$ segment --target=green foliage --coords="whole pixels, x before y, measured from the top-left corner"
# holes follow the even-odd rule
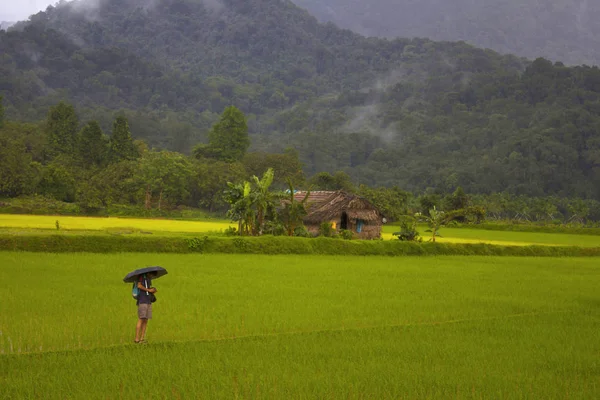
[[[533,0],[517,1],[484,0],[474,3],[468,0],[454,0],[450,2],[441,2],[434,0],[424,0],[417,2],[406,0],[379,0],[364,2],[349,0],[295,0],[296,4],[306,9],[321,20],[332,21],[338,26],[368,35],[392,38],[399,37],[424,37],[442,41],[455,41],[464,40],[479,47],[530,57],[542,54],[550,58],[570,64],[581,64],[596,65],[600,63],[600,42],[597,38],[599,30],[593,22],[598,18],[600,9],[584,3],[576,15],[567,13],[574,4],[570,2],[554,1],[540,13],[539,2]],[[406,56],[419,57],[418,48],[405,49]],[[543,36],[547,40],[538,40]]]
[[[190,251],[194,252],[198,252],[202,253],[206,248],[208,243],[209,243],[209,237],[207,236],[202,237],[204,238],[198,238],[186,239],[187,244]]]
[[[505,192],[515,195],[598,198],[600,177],[595,171],[597,160],[600,92],[598,68],[585,66],[569,67],[542,59],[531,61],[476,48],[465,43],[437,42],[422,38],[385,40],[363,37],[330,25],[323,25],[289,2],[253,0],[232,2],[217,13],[208,12],[202,1],[160,2],[140,13],[133,2],[106,0],[99,3],[93,21],[87,20],[68,2],[39,14],[19,30],[0,32],[0,81],[9,118],[39,121],[49,105],[67,97],[88,120],[97,120],[106,132],[116,111],[126,116],[137,139],[145,139],[150,146],[188,152],[191,143],[210,142],[198,150],[203,157],[237,159],[247,146],[224,148],[218,143],[213,147],[207,134],[213,124],[212,136],[223,128],[217,120],[225,107],[233,105],[245,114],[253,151],[275,153],[294,147],[308,177],[342,170],[350,179],[334,182],[326,176],[312,187],[353,190],[352,183],[380,187],[396,186],[412,193],[450,192],[461,186],[469,195]],[[85,38],[85,50],[74,44],[71,37]],[[223,202],[206,198],[212,209],[223,207]],[[421,210],[425,214],[434,205],[448,210],[445,204],[431,204]],[[262,168],[248,173],[259,176],[267,169]],[[282,174],[275,186],[284,186]],[[282,26],[270,21],[287,21]]]
[[[48,196],[60,201],[71,202],[75,202],[76,190],[76,181],[69,169],[59,162],[56,161],[44,166],[41,172],[41,178],[38,187],[38,193],[45,196]]]
[[[248,128],[245,115],[235,106],[230,106],[225,109],[218,122],[212,128],[209,134],[209,146],[201,145],[196,147],[194,151],[197,158],[206,157],[211,158],[215,158],[222,161],[231,162],[240,161],[246,153],[250,145],[250,141],[248,135]]]
[[[259,176],[263,174],[270,168],[277,171],[273,184],[279,188],[288,187],[288,179],[295,186],[303,185],[305,179],[298,153],[295,149],[286,149],[283,154],[273,154],[264,152],[248,153],[244,156],[242,162],[246,170],[247,174]]]
[[[354,234],[351,230],[347,230],[343,229],[344,230],[340,230],[339,235],[340,238],[346,240],[350,240],[354,239]]]
[[[422,240],[418,231],[417,230],[417,218],[406,215],[398,220],[401,230],[392,234],[397,236],[400,241],[416,241],[421,242]]]
[[[305,236],[303,231],[300,235],[297,235],[297,230],[301,227],[303,227],[303,219],[307,214],[306,204],[311,191],[307,191],[304,197],[300,202],[295,199],[295,190],[293,185],[291,179],[288,179],[288,189],[283,197],[283,206],[279,213],[279,217],[285,229],[286,234],[289,236]]]
[[[409,211],[410,203],[413,197],[412,193],[406,192],[395,186],[390,188],[370,188],[365,185],[360,185],[358,192],[359,195],[365,198],[373,204],[385,217],[388,221],[400,221]]]
[[[348,192],[352,192],[356,191],[355,187],[351,180],[351,177],[346,173],[342,171],[338,171],[333,175],[326,172],[322,172],[315,175],[309,179],[308,184],[316,190],[326,190],[324,191],[343,190]]]
[[[258,176],[253,176],[251,182],[246,181],[242,183],[235,184],[228,182],[229,189],[226,192],[225,199],[230,204],[230,208],[227,213],[228,217],[238,222],[238,232],[242,235],[250,235],[259,236],[264,233],[265,223],[268,221],[275,223],[277,218],[276,207],[280,196],[270,191],[270,187],[274,178],[274,172],[270,167],[259,180]]]
[[[146,209],[152,208],[152,198],[157,197],[157,207],[160,211],[164,205],[169,204],[173,205],[186,203],[190,195],[189,189],[191,180],[193,179],[193,170],[191,161],[183,155],[176,153],[164,151],[159,152],[151,151],[146,153],[138,160],[133,179],[134,185],[139,187],[138,191],[143,192],[145,196],[144,202]]]
[[[31,156],[26,150],[25,144],[21,141],[6,137],[0,136],[0,196],[14,197],[34,192],[39,180],[39,171],[41,167],[38,163],[33,162]]]
[[[551,257],[600,257],[600,248],[563,247],[559,246],[502,246],[483,244],[461,244],[404,242],[400,241],[366,241],[344,240],[323,237],[313,238],[295,238],[284,236],[240,237],[211,237],[207,236],[192,238],[174,237],[132,236],[110,235],[66,235],[60,234],[48,235],[16,235],[0,234],[0,250],[63,253],[87,252],[94,253],[120,253],[125,252],[148,253],[181,253],[270,254],[304,254],[372,256],[424,256],[457,255],[473,256],[477,255],[496,256]]]
[[[78,144],[79,150],[79,158],[83,166],[88,168],[95,167],[103,167],[109,162],[109,143],[108,139],[104,134],[98,122],[96,121],[91,121],[80,131]]]
[[[5,111],[3,103],[3,97],[4,96],[0,95],[0,129],[2,129],[4,125],[5,113]]]
[[[46,133],[48,141],[48,152],[51,157],[55,157],[62,155],[69,157],[75,156],[78,144],[77,141],[77,134],[79,122],[73,106],[67,103],[61,102],[57,106],[51,107],[46,120]]]
[[[332,227],[331,223],[327,222],[322,222],[319,227],[318,235],[322,237],[332,238],[333,237],[337,236],[337,231]]]
[[[112,134],[110,138],[110,158],[112,162],[128,161],[137,159],[140,155],[138,150],[134,144],[127,119],[123,116],[119,116],[114,120]]]

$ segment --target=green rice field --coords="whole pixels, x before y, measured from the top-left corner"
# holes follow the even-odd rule
[[[58,254],[0,252],[0,399],[181,399],[589,399],[600,398],[600,258],[429,257],[250,256],[246,255]],[[130,294],[131,286],[121,281],[127,272],[147,265],[162,265],[170,274],[155,281],[158,299],[148,329],[148,345],[132,344],[137,310]]]

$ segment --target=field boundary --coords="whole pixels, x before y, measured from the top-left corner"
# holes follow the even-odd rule
[[[224,237],[212,236],[190,237],[128,237],[104,235],[21,235],[0,234],[0,251],[11,251],[69,253],[83,252],[88,253],[164,253],[183,254],[196,253],[219,254],[252,254],[343,255],[366,256],[430,256],[453,255],[555,257],[589,257],[600,256],[600,247],[550,246],[537,245],[525,246],[509,246],[480,243],[431,243],[404,242],[397,240],[375,240],[371,241],[345,240],[320,237],[316,238],[302,238],[273,236],[251,237]]]

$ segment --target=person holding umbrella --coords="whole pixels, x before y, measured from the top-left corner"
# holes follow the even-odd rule
[[[167,271],[161,267],[147,267],[129,273],[124,279],[125,282],[137,282],[137,288],[139,292],[137,296],[136,304],[138,308],[138,320],[136,326],[136,333],[134,341],[136,343],[146,343],[145,336],[148,320],[152,318],[152,303],[156,300],[155,293],[157,292],[156,288],[152,287],[152,280],[167,274]]]

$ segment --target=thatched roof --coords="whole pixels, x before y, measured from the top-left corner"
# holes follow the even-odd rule
[[[315,191],[310,193],[307,202],[307,208],[308,214],[304,219],[305,223],[317,224],[323,222],[337,219],[345,211],[350,219],[359,219],[372,222],[376,221],[381,222],[382,216],[380,212],[367,200],[359,196],[340,191]],[[305,197],[307,192],[297,192],[293,195],[296,201],[302,201]]]

